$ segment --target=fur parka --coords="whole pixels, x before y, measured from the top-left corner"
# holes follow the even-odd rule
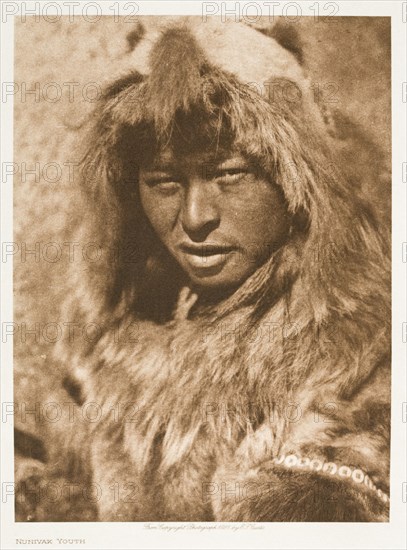
[[[145,24],[131,58],[131,71],[108,87],[89,124],[83,167],[84,193],[77,236],[83,241],[103,243],[102,261],[74,268],[65,312],[76,323],[96,322],[101,329],[95,342],[60,346],[54,356],[65,363],[81,392],[77,402],[96,402],[102,410],[101,418],[87,426],[78,446],[83,460],[90,462],[92,479],[99,489],[98,520],[107,521],[389,521],[390,380],[390,299],[388,237],[378,222],[351,163],[344,163],[334,115],[316,105],[303,70],[295,56],[271,37],[242,24],[184,18],[161,27]],[[150,149],[159,148],[169,141],[188,143],[204,118],[224,130],[281,188],[294,223],[284,244],[231,295],[213,302],[194,294],[150,234],[140,208],[128,189],[137,183],[137,161]]]

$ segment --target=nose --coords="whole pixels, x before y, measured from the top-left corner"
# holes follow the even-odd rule
[[[184,196],[184,200],[181,215],[181,220],[182,228],[192,241],[200,242],[204,241],[209,234],[219,225],[220,220],[219,211],[216,194],[211,191],[210,187],[210,183],[198,179],[189,183],[188,189]]]

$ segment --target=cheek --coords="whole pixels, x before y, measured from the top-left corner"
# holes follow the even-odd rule
[[[229,204],[228,224],[229,230],[233,232],[239,239],[242,245],[250,245],[264,244],[267,250],[279,244],[289,230],[290,219],[282,193],[267,182],[259,182],[256,186],[244,193],[238,194],[233,202]]]
[[[178,214],[178,199],[174,197],[163,197],[146,186],[140,185],[140,199],[143,210],[152,227],[159,238],[165,243],[168,239],[171,231],[176,221]]]

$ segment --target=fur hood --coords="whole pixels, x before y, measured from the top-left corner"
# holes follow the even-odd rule
[[[116,305],[119,318],[130,305],[140,310],[139,296],[147,293],[146,280],[162,269],[165,273],[157,243],[153,242],[134,192],[137,182],[138,163],[171,140],[184,149],[197,132],[204,133],[208,146],[214,146],[214,139],[222,139],[222,133],[230,133],[239,147],[282,188],[290,212],[294,217],[295,225],[286,247],[268,265],[271,277],[285,281],[300,277],[304,287],[313,293],[315,315],[321,322],[327,310],[348,311],[357,299],[362,302],[367,289],[382,288],[386,269],[387,231],[378,228],[376,218],[363,192],[365,183],[352,164],[344,163],[341,144],[349,124],[336,129],[328,113],[313,101],[308,81],[295,57],[272,38],[242,24],[223,24],[215,18],[204,23],[198,18],[191,17],[162,25],[145,23],[139,34],[140,41],[127,62],[133,69],[108,86],[99,105],[88,122],[84,140],[85,153],[82,165],[83,193],[76,208],[79,236],[84,243],[91,240],[101,247],[103,252],[97,262],[84,262],[83,268],[74,269],[79,308],[93,319],[108,312],[109,320]],[[245,285],[255,291],[256,299],[275,285],[252,284]],[[172,295],[174,307],[180,284],[174,289],[166,289]],[[364,161],[366,177],[370,177],[369,158]],[[200,126],[205,117],[209,119],[209,128]],[[253,281],[263,280],[262,276],[254,276]],[[74,216],[69,222],[75,228]]]
[[[99,511],[101,519],[120,520],[321,521],[386,521],[389,466],[390,318],[388,242],[363,191],[363,184],[343,162],[333,119],[314,102],[305,73],[295,57],[272,38],[244,25],[185,18],[162,27],[145,25],[138,45],[129,57],[130,72],[107,88],[101,103],[90,120],[83,163],[85,202],[80,211],[79,239],[103,244],[102,261],[76,268],[69,282],[75,290],[65,309],[76,322],[97,322],[102,329],[96,343],[57,349],[83,384],[85,399],[97,401],[105,411],[125,406],[127,412],[114,422],[106,417],[93,428],[91,451],[95,480],[107,489],[115,480],[134,481],[140,493],[137,505],[102,498]],[[272,178],[281,187],[294,223],[287,242],[230,297],[210,305],[190,294],[183,281],[150,234],[136,199],[129,198],[136,182],[137,162],[147,149],[155,150],[170,140],[184,147],[204,119],[209,121],[209,136],[219,126]],[[221,489],[252,484],[263,488],[255,499],[223,498]],[[133,261],[125,263],[129,242]],[[363,474],[363,483],[354,480]]]

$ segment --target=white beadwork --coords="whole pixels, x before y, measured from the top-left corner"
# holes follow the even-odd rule
[[[385,503],[389,503],[389,496],[380,489],[378,489],[368,475],[364,473],[361,469],[352,469],[348,466],[344,465],[339,466],[333,462],[324,463],[321,459],[311,459],[308,457],[301,457],[294,454],[282,455],[273,459],[273,462],[278,465],[283,465],[289,468],[307,468],[315,472],[321,472],[332,476],[337,475],[343,478],[350,479],[357,484],[364,484],[369,489],[375,492],[378,497]]]

